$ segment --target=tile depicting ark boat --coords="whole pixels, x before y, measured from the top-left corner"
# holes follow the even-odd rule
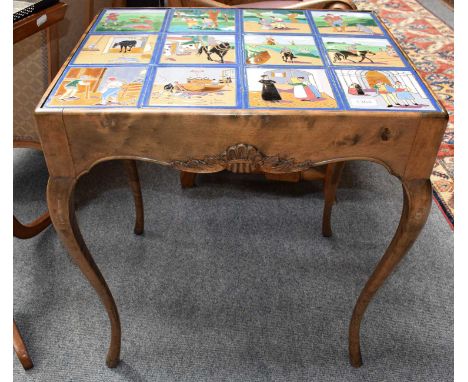
[[[192,106],[215,107],[236,106],[236,95],[237,91],[236,70],[232,68],[192,67],[188,68],[158,68],[152,89],[149,104],[151,106]]]

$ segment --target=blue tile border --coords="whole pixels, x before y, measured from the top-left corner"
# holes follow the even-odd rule
[[[403,112],[407,111],[416,112],[430,112],[434,110],[400,110],[351,108],[347,100],[346,94],[340,83],[336,71],[345,70],[409,71],[427,96],[435,110],[439,112],[443,110],[438,103],[387,31],[374,12],[368,11],[356,12],[369,14],[383,33],[368,35],[364,34],[328,33],[320,33],[312,14],[323,12],[353,12],[351,11],[325,10],[301,11],[305,14],[306,22],[312,33],[284,33],[248,32],[244,30],[243,9],[233,9],[235,20],[235,31],[222,31],[202,30],[169,32],[170,24],[177,9],[185,10],[189,8],[153,8],[157,11],[166,11],[160,30],[151,32],[145,31],[131,31],[119,32],[113,31],[99,32],[95,29],[108,10],[130,10],[126,8],[104,8],[83,40],[64,71],[56,83],[43,106],[47,108],[85,108],[96,109],[119,108],[147,108],[242,109],[295,110],[345,110]],[[148,69],[137,106],[48,106],[50,100],[71,68],[80,67],[139,67]],[[269,70],[277,68],[295,70],[324,69],[339,108],[290,108],[276,107],[266,108],[250,107],[248,101],[248,91],[247,68],[262,68]],[[228,106],[153,106],[148,104],[153,84],[158,68],[167,68],[176,67],[181,69],[185,67],[204,67],[208,69],[223,68],[235,68],[237,76],[237,103],[236,107]],[[247,35],[268,35],[282,37],[293,36],[312,37],[315,42],[323,65],[252,65],[246,63],[245,41],[243,37]],[[230,35],[235,36],[236,50],[236,65],[230,64],[180,64],[160,63],[167,36],[174,35],[190,35],[194,33],[200,35]],[[157,41],[149,64],[135,63],[109,64],[75,64],[77,56],[92,35],[157,35]],[[361,39],[386,39],[398,55],[405,67],[389,67],[369,65],[333,65],[330,61],[323,39],[328,37]],[[132,8],[131,11],[140,11],[146,8]],[[209,8],[213,9],[226,10],[221,8]]]

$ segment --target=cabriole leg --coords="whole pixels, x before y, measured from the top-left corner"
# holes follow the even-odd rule
[[[95,263],[83,239],[76,220],[73,197],[76,179],[72,178],[54,177],[50,177],[47,190],[47,196],[50,215],[55,228],[63,244],[74,261],[96,291],[105,307],[109,317],[111,325],[111,340],[106,362],[109,367],[116,367],[119,362],[120,349],[121,343],[121,330],[120,321],[116,305],[112,295],[99,269]]]
[[[362,366],[362,360],[360,348],[360,328],[361,322],[368,305],[375,294],[400,261],[406,254],[414,243],[425,224],[429,214],[432,202],[432,187],[429,179],[403,181],[404,202],[402,214],[400,222],[396,232],[387,250],[367,282],[360,295],[355,306],[349,328],[349,351],[351,366],[358,367]]]

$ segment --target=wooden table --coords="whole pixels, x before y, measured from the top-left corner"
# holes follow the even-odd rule
[[[145,160],[192,173],[211,173],[227,170],[238,173],[254,172],[283,173],[302,171],[321,164],[358,160],[379,162],[403,184],[404,206],[399,226],[391,243],[361,292],[353,312],[349,329],[349,349],[351,364],[357,368],[362,364],[359,337],[361,320],[371,299],[417,238],[427,219],[432,201],[430,175],[447,121],[447,114],[387,30],[373,13],[349,13],[313,11],[177,9],[138,10],[105,10],[88,30],[37,108],[36,114],[49,173],[48,204],[54,226],[71,256],[97,292],[108,313],[112,331],[107,363],[110,368],[118,365],[121,337],[119,316],[112,294],[84,242],[75,218],[73,195],[77,180],[99,162],[118,159]],[[88,97],[71,89],[81,81],[91,83]]]

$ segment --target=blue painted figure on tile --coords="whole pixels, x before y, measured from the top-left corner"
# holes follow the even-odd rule
[[[407,87],[404,87],[400,81],[395,82],[396,89],[396,93],[397,97],[398,100],[402,101],[403,105],[410,106],[410,102],[414,105],[418,105],[413,95]]]
[[[117,77],[112,76],[107,79],[107,81],[102,90],[102,99],[100,104],[103,105],[107,104],[107,103],[113,99],[116,104],[117,100],[118,94],[121,89],[124,83],[116,78]]]

